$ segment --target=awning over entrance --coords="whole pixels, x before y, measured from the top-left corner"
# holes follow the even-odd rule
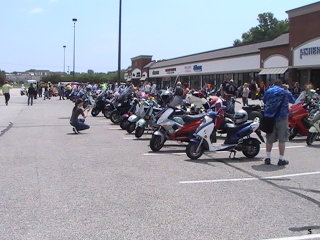
[[[145,76],[144,74],[141,79],[140,77],[140,81],[145,81],[147,78],[146,74]]]
[[[285,73],[288,69],[288,67],[281,67],[277,68],[268,68],[262,69],[259,73],[259,75],[277,74],[281,74]]]

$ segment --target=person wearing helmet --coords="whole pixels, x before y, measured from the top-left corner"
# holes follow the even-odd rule
[[[176,87],[174,92],[174,96],[170,104],[170,106],[175,107],[182,104],[183,100],[183,90],[181,86],[181,82],[177,82]]]

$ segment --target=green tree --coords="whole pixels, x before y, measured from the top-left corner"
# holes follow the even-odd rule
[[[252,43],[270,40],[275,38],[286,32],[288,32],[289,28],[289,23],[287,19],[283,20],[279,20],[274,17],[273,13],[268,12],[266,13],[259,14],[257,19],[259,23],[259,25],[255,27],[253,27],[247,32],[242,34],[242,40],[237,39],[235,40],[233,45],[236,46]]]

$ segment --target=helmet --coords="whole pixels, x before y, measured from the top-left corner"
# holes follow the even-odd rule
[[[165,103],[169,103],[169,101],[170,101],[172,97],[172,93],[169,91],[163,91],[160,96],[160,97],[163,102],[163,103],[167,104]]]
[[[215,96],[211,98],[210,103],[211,106],[215,105],[219,99],[219,97]]]
[[[236,112],[234,116],[234,117],[235,124],[240,124],[248,120],[248,115],[246,111],[244,110],[240,110]]]

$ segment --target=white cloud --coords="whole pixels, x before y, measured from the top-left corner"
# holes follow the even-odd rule
[[[34,8],[29,12],[32,14],[37,14],[42,12],[45,10],[42,8]]]

